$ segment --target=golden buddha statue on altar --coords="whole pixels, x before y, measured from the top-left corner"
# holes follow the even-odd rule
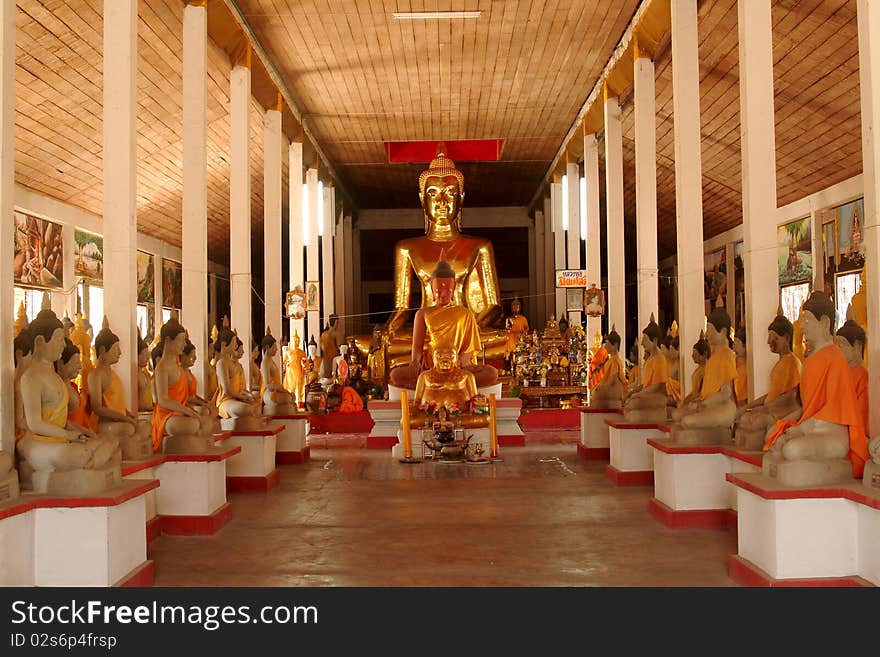
[[[425,235],[400,241],[395,245],[394,310],[382,329],[389,338],[387,349],[388,370],[409,362],[412,342],[412,330],[403,326],[412,314],[411,293],[411,274],[415,274],[421,289],[420,309],[427,309],[436,303],[431,287],[432,273],[438,261],[445,260],[452,269],[454,281],[452,303],[469,309],[475,316],[486,358],[503,358],[507,342],[507,333],[496,326],[502,318],[497,271],[491,242],[483,238],[462,234],[461,229],[461,212],[464,195],[464,176],[440,148],[438,154],[419,178],[419,197],[424,214]],[[369,352],[371,335],[357,337],[358,348],[365,353]]]

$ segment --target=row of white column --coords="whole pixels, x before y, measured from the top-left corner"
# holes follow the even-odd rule
[[[111,327],[119,337],[123,357],[117,368],[132,409],[136,406],[136,257],[137,253],[136,172],[137,48],[138,0],[104,0],[103,105],[103,222],[105,269],[115,274],[104,281],[104,308]],[[181,316],[204,366],[207,362],[208,316],[207,218],[207,10],[204,2],[194,2],[185,6],[183,24],[183,200],[182,223],[183,304]],[[234,64],[230,77],[230,242],[231,322],[249,353],[252,337],[251,302],[251,200],[249,161],[251,84],[249,56]],[[324,272],[318,272],[318,214],[314,209],[321,207],[332,230],[335,202],[332,187],[319,196],[317,170],[309,168],[305,188],[313,209],[304,221],[302,143],[288,144],[290,171],[290,287],[303,284],[307,273],[308,280],[323,281],[325,315],[334,311],[332,231],[325,233],[323,248]],[[281,246],[281,163],[283,139],[280,105],[267,111],[264,118],[265,214],[264,226],[265,280],[265,323],[279,340],[282,334]],[[15,2],[0,3],[0,180],[0,216],[12,217],[14,180],[15,60]],[[13,449],[13,387],[12,322],[0,322],[0,434],[4,451]],[[13,307],[13,224],[12,220],[0,223],[0,307]],[[321,330],[316,312],[308,324],[315,333]],[[305,328],[301,319],[290,326],[304,338]],[[203,390],[204,368],[197,368],[199,387]],[[304,242],[308,256],[307,272],[302,267]]]
[[[748,355],[750,399],[767,393],[771,356],[764,337],[778,305],[778,287],[761,284],[776,277],[776,222],[766,220],[777,213],[771,0],[739,0],[740,110],[741,120],[746,329],[750,337]],[[687,393],[694,366],[689,349],[697,340],[704,323],[702,190],[697,0],[671,0],[671,15],[677,254],[678,320],[682,359],[682,388]],[[635,47],[634,86],[638,317],[638,333],[658,310],[657,219],[654,63]],[[880,220],[877,206],[880,187],[880,139],[875,128],[880,122],[880,8],[868,0],[858,0],[858,14],[865,209],[866,279],[869,290],[880,290]],[[617,98],[604,94],[608,319],[626,344],[623,187],[620,112]],[[578,240],[579,203],[568,201],[567,216],[563,218],[562,184],[554,182],[543,212],[535,220],[554,233],[553,252],[546,251],[547,262],[556,262],[556,268],[580,269],[582,264],[573,241]],[[600,282],[598,139],[594,133],[584,135],[586,269],[589,282]],[[880,294],[868,296],[869,327],[880,327]],[[868,357],[880,358],[880,330],[871,330],[868,336]],[[870,389],[872,407],[880,404],[880,370],[871,372]],[[565,314],[565,297],[557,290],[555,315]],[[567,165],[567,180],[578,180],[578,165]],[[873,414],[872,434],[880,433],[880,414]],[[588,320],[588,335],[592,336],[599,327]]]

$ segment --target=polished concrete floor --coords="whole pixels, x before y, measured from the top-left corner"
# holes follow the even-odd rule
[[[735,535],[731,531],[669,529],[654,520],[647,511],[652,487],[614,487],[604,476],[605,461],[587,462],[576,456],[577,431],[528,433],[526,447],[502,448],[503,461],[487,465],[423,463],[409,466],[392,460],[389,451],[363,449],[364,436],[312,436],[312,460],[304,465],[281,466],[281,483],[269,493],[232,493],[233,519],[212,537],[160,537],[150,547],[148,556],[156,561],[156,586],[420,586],[574,586],[723,587],[736,586],[726,573],[727,556],[737,551]]]

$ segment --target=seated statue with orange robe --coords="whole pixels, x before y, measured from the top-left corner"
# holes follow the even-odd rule
[[[199,414],[201,426],[200,433],[213,435],[222,432],[217,408],[208,399],[197,394],[198,384],[195,376],[191,370],[195,363],[197,358],[195,346],[188,338],[178,360],[183,368],[188,380],[188,399],[186,404]]]
[[[279,345],[267,327],[267,331],[260,344],[262,356],[260,364],[261,374],[260,397],[265,415],[289,415],[295,412],[291,395],[285,390],[282,384],[281,368],[277,360]]]
[[[102,328],[95,338],[94,345],[96,362],[87,379],[89,405],[92,415],[91,421],[98,435],[108,435],[118,438],[124,460],[143,460],[149,458],[153,453],[150,436],[151,430],[150,422],[139,420],[137,415],[129,410],[126,405],[125,392],[120,378],[112,368],[121,359],[121,349],[118,336],[111,331],[106,316]]]
[[[68,405],[68,421],[71,423],[94,432],[95,426],[92,426],[91,419],[87,406],[88,397],[86,390],[80,391],[75,382],[82,369],[81,355],[77,346],[67,339],[60,358],[55,364],[56,371],[63,381],[67,381],[70,387]]]
[[[420,371],[433,368],[433,352],[439,344],[453,344],[458,354],[459,366],[473,374],[479,387],[491,385],[497,381],[497,370],[493,367],[473,364],[473,354],[482,349],[479,327],[472,311],[465,307],[453,303],[453,292],[455,284],[454,273],[449,263],[440,260],[431,275],[431,288],[435,302],[432,307],[419,309],[415,316],[410,364],[392,369],[390,377],[391,384],[403,388],[415,387]]]
[[[641,341],[645,354],[640,384],[629,389],[623,403],[624,421],[628,423],[661,423],[667,420],[667,404],[666,385],[668,377],[668,361],[660,352],[660,345],[663,335],[652,314],[649,323],[643,331]]]
[[[667,405],[671,407],[677,407],[682,400],[680,374],[680,352],[679,354],[680,341],[675,331],[671,328],[661,347],[661,354],[668,360],[668,377],[666,387],[667,401]]]
[[[621,340],[613,325],[611,331],[606,335],[603,346],[607,353],[607,357],[602,369],[602,376],[600,381],[590,392],[590,408],[599,409],[617,409],[621,407],[626,388],[625,368],[619,354],[619,349]]]
[[[735,446],[748,450],[760,450],[764,443],[767,431],[780,419],[800,411],[798,391],[801,375],[802,364],[792,351],[794,331],[792,323],[783,315],[780,308],[776,317],[768,327],[768,342],[771,352],[779,355],[779,359],[771,370],[769,388],[766,394],[738,409],[734,440]]]
[[[718,444],[730,441],[736,414],[736,405],[734,388],[736,376],[735,356],[729,345],[728,338],[731,325],[730,317],[725,309],[719,305],[712,312],[707,321],[706,338],[710,346],[711,354],[706,363],[699,398],[691,401],[679,408],[672,410],[671,439],[680,442],[702,444]]]
[[[854,319],[848,319],[836,332],[835,342],[846,358],[849,365],[855,391],[857,404],[862,420],[863,427],[867,433],[870,429],[869,418],[868,372],[863,363],[864,348],[866,343],[866,333]]]
[[[701,399],[702,384],[705,374],[705,365],[711,353],[710,345],[706,339],[704,331],[701,331],[700,338],[694,345],[692,351],[692,359],[697,366],[692,374],[690,391],[683,401],[685,403]]]
[[[803,487],[831,484],[862,477],[868,455],[867,442],[850,369],[845,357],[834,341],[832,329],[835,313],[834,303],[823,292],[814,291],[803,306],[802,315],[807,357],[803,367],[799,388],[802,411],[795,416],[778,421],[768,434],[764,447],[763,473],[785,485]]]
[[[179,359],[188,339],[185,330],[173,316],[160,330],[162,353],[156,364],[154,375],[156,398],[152,416],[152,437],[154,450],[171,454],[188,453],[202,453],[213,447],[214,443],[212,434],[203,434],[200,414],[186,404],[189,398],[190,384],[186,372]]]
[[[220,353],[216,363],[218,386],[213,403],[218,408],[222,428],[229,430],[255,430],[261,428],[259,399],[253,396],[247,389],[244,370],[238,360],[243,354],[243,344],[227,326],[219,332],[218,338]]]

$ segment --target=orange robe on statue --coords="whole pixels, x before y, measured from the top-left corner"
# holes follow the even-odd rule
[[[735,376],[735,392],[737,401],[739,404],[748,400],[747,365],[746,360],[736,356],[735,361],[736,378]]]
[[[94,426],[87,410],[88,396],[87,392],[84,388],[81,392],[74,381],[69,382],[72,389],[79,395],[80,403],[78,407],[68,415],[68,420],[73,423],[93,431],[96,429],[96,423]]]
[[[794,353],[790,353],[781,357],[771,371],[769,388],[765,398],[765,404],[772,401],[781,395],[795,388],[799,385],[801,376],[802,364]]]
[[[850,368],[856,395],[857,405],[862,418],[863,426],[866,433],[869,431],[869,410],[868,387],[868,371],[863,365],[857,365]]]
[[[173,416],[180,416],[180,412],[161,407],[157,400],[153,410],[151,421],[152,427],[152,439],[154,452],[161,450],[166,421]],[[183,367],[179,365],[180,371],[180,375],[177,381],[168,387],[168,397],[184,406],[188,400],[190,387],[189,380]]]
[[[800,420],[778,420],[764,447],[764,451],[769,450],[779,437],[788,429],[814,417],[820,420],[848,426],[850,447],[848,456],[852,464],[854,478],[861,478],[868,458],[867,441],[853,383],[853,376],[845,358],[838,347],[833,344],[822,348],[805,359],[800,384],[800,396],[803,411]]]
[[[353,413],[363,410],[363,402],[360,396],[351,386],[343,386],[341,394],[341,403],[337,410],[341,413]]]
[[[735,353],[728,346],[719,346],[711,355],[706,364],[700,394],[703,401],[719,392],[723,385],[737,379],[737,366]]]
[[[644,370],[642,383],[643,387],[661,383],[665,384],[669,378],[668,373],[668,360],[662,354],[658,353],[648,358],[644,363]]]
[[[600,347],[593,355],[590,361],[590,365],[588,386],[591,390],[604,380],[605,366],[609,362],[607,349]]]

